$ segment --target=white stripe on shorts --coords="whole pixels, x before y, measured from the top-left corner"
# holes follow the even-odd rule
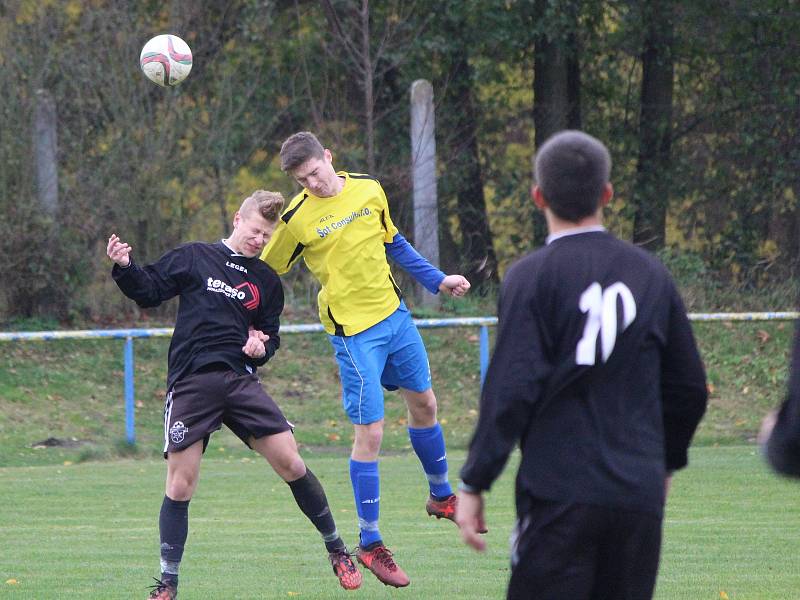
[[[341,336],[341,340],[344,347],[356,371],[361,381],[361,385],[359,393],[359,399],[358,403],[359,411],[359,424],[362,424],[363,420],[361,414],[362,401],[363,397],[364,379],[359,370],[347,346],[345,336]]]
[[[167,452],[169,444],[169,424],[171,417],[172,408],[173,404],[172,398],[173,394],[173,390],[170,390],[166,397],[165,403],[164,414],[164,447],[163,452]]]

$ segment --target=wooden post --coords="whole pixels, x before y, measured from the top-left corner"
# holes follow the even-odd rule
[[[52,96],[47,90],[39,89],[36,93],[36,103],[34,121],[34,152],[36,161],[37,189],[39,204],[46,215],[55,218],[58,210],[58,180],[57,157],[57,124],[56,105]]]
[[[421,79],[413,82],[411,89],[411,151],[413,190],[414,228],[414,247],[435,266],[439,267],[438,212],[437,199],[435,130],[433,92],[430,82]],[[439,306],[439,295],[434,295],[417,285],[419,304],[428,307]]]

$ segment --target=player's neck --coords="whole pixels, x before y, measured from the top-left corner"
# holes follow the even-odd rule
[[[344,187],[346,182],[346,178],[337,174],[336,177],[336,185],[335,189],[336,191],[334,195],[337,195],[341,193]]]
[[[588,227],[602,226],[602,209],[598,209],[596,213],[590,216],[584,218],[576,222],[561,219],[555,215],[549,210],[545,211],[549,234],[555,234],[575,229],[580,229]]]
[[[230,236],[221,240],[224,245],[237,254],[242,254],[241,248],[235,239],[234,235],[230,235]]]

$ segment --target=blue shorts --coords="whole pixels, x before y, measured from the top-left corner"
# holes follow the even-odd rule
[[[368,424],[381,420],[384,415],[384,399],[382,386],[391,391],[400,388],[422,393],[431,387],[431,376],[427,354],[421,337],[405,304],[401,302],[400,307],[390,316],[368,329],[353,336],[329,336],[338,363],[342,387],[342,399],[344,410],[353,424]]]

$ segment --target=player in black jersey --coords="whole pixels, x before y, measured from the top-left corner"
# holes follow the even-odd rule
[[[766,417],[759,436],[759,441],[764,448],[767,460],[774,470],[781,474],[794,477],[800,477],[800,322],[796,328],[790,368],[790,376],[787,395],[779,410],[771,413]]]
[[[177,596],[178,572],[188,531],[188,504],[197,486],[201,457],[212,433],[225,424],[245,443],[263,456],[290,488],[299,507],[322,535],[335,574],[345,589],[358,589],[362,578],[338,533],[322,485],[300,458],[290,424],[272,398],[265,392],[255,373],[258,366],[263,366],[279,347],[279,317],[285,303],[279,276],[258,257],[276,227],[284,202],[281,194],[260,190],[245,199],[234,218],[231,236],[216,243],[191,242],[172,250],[151,265],[139,266],[130,258],[131,248],[114,234],[108,239],[107,254],[115,263],[111,274],[122,292],[143,308],[156,306],[175,296],[179,297],[178,313],[169,351],[167,392],[164,423],[164,452],[167,463],[166,491],[160,513],[161,575],[148,598],[170,600]]]
[[[498,477],[516,443],[520,445],[521,461],[516,481],[517,520],[513,541],[508,599],[651,599],[660,553],[663,508],[672,472],[687,465],[687,449],[707,403],[706,377],[683,304],[668,270],[648,252],[613,237],[602,226],[602,210],[612,197],[609,154],[603,144],[582,132],[564,131],[547,140],[536,156],[534,202],[545,213],[550,234],[546,246],[518,260],[506,273],[500,294],[496,345],[482,391],[479,419],[462,472],[456,518],[465,541],[480,551],[486,544],[476,531],[483,526],[483,494]]]

